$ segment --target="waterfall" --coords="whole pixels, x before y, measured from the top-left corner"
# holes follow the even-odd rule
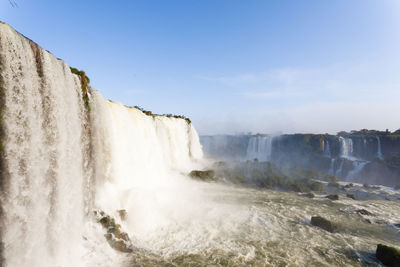
[[[347,158],[352,158],[353,148],[353,143],[351,138],[347,138],[339,137],[341,147],[340,148],[340,157]]]
[[[381,146],[380,137],[378,136],[376,137],[377,141],[377,158],[382,159],[383,159],[383,156],[381,150]]]
[[[181,196],[186,191],[184,178],[179,172],[187,173],[196,167],[196,160],[203,158],[198,136],[193,126],[184,120],[159,116],[153,117],[143,114],[140,110],[133,108],[128,108],[118,103],[105,101],[99,93],[93,92],[95,114],[102,114],[93,124],[95,148],[96,160],[96,170],[100,176],[97,189],[96,205],[111,213],[118,209],[124,209],[128,211],[127,215],[128,225],[133,232],[137,233],[162,221],[162,216],[167,213],[168,203]],[[107,143],[102,142],[107,139]]]
[[[335,173],[335,175],[340,175],[338,174],[342,175],[344,162],[344,159],[341,159],[341,161],[339,167]]]
[[[329,142],[328,140],[324,140],[323,144],[324,144],[323,154],[325,157],[329,157],[330,159],[331,155]]]
[[[335,175],[334,165],[336,160],[335,158],[332,158],[330,163],[330,167],[328,171],[328,174],[333,175]]]
[[[3,152],[2,158],[4,167],[2,174],[1,207],[2,211],[1,220],[2,258],[8,266],[76,266],[80,264],[83,249],[82,244],[83,228],[88,202],[85,196],[89,196],[86,186],[89,182],[90,174],[87,169],[89,162],[89,149],[87,131],[87,123],[79,78],[71,73],[70,69],[66,64],[21,35],[5,24],[0,24],[1,93],[3,94],[4,104],[1,108],[3,136],[1,141]]]
[[[353,161],[353,170],[349,171],[347,178],[357,178],[357,176],[359,173],[368,162],[369,164],[369,161]]]
[[[269,161],[271,160],[272,148],[272,143],[273,137],[271,136],[252,136],[249,141],[246,154],[246,159],[251,160],[257,159],[260,161]]]
[[[119,265],[114,261],[105,261],[106,257],[112,257],[114,252],[108,245],[102,228],[93,217],[93,209],[99,209],[115,217],[118,209],[126,209],[127,221],[123,225],[130,236],[144,236],[157,227],[171,222],[170,214],[180,214],[190,207],[194,209],[202,201],[198,198],[185,174],[193,168],[199,167],[203,152],[194,126],[182,119],[159,116],[148,116],[139,110],[106,100],[89,86],[90,111],[85,108],[80,78],[72,73],[68,65],[20,34],[4,23],[0,23],[0,165],[1,169],[0,214],[1,266],[102,266]]]

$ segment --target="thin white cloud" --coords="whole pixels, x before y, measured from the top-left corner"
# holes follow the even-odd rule
[[[248,109],[239,111],[232,117],[226,116],[217,120],[213,118],[205,118],[197,123],[200,132],[219,133],[256,132],[271,133],[281,131],[290,133],[299,132],[323,132],[335,133],[341,130],[348,130],[365,128],[386,129],[395,130],[400,128],[400,103],[400,78],[380,71],[376,67],[363,65],[352,67],[336,65],[330,67],[318,69],[298,69],[290,68],[271,70],[264,72],[215,77],[201,77],[209,82],[219,83],[234,90],[228,93],[237,95],[247,102]]]

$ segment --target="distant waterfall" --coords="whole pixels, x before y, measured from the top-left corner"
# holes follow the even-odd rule
[[[367,163],[370,163],[367,161],[353,161],[353,170],[349,171],[348,175],[347,173],[347,178],[357,178],[357,176],[359,173],[364,167]]]
[[[341,147],[340,148],[340,157],[347,158],[352,158],[353,150],[353,143],[351,138],[347,138],[339,137]]]
[[[333,175],[335,175],[335,172],[334,167],[336,159],[334,158],[332,158],[330,163],[330,167],[328,171],[328,174]]]
[[[330,159],[331,155],[331,154],[329,142],[328,140],[324,140],[323,145],[324,143],[324,147],[323,154],[325,157],[329,157]]]
[[[381,150],[381,146],[380,137],[378,136],[376,137],[377,141],[377,158],[382,159],[383,159],[383,156]]]
[[[339,167],[335,173],[335,175],[342,175],[343,169],[344,161],[342,158],[339,166]]]
[[[257,159],[260,161],[269,161],[271,160],[272,148],[272,143],[273,137],[271,136],[254,136],[250,138],[249,143],[247,149],[246,157],[248,160],[252,160]]]

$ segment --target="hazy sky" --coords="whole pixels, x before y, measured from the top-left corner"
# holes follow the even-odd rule
[[[200,134],[252,132],[330,132],[366,128],[395,130],[400,128],[400,0],[304,0],[266,0],[258,1],[246,0],[118,1],[65,1],[15,0],[19,8],[12,8],[7,0],[0,0],[0,19],[71,65],[87,72],[93,86],[107,98],[132,106],[137,105],[157,113],[183,114],[191,118]]]

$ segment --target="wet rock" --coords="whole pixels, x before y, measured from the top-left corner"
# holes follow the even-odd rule
[[[342,187],[345,189],[349,189],[353,187],[354,186],[351,182],[350,184],[347,184]]]
[[[311,225],[318,227],[332,233],[336,231],[337,228],[334,224],[328,220],[322,217],[318,216],[313,216],[311,219]]]
[[[122,239],[117,239],[110,233],[108,233],[104,235],[108,242],[111,247],[119,251],[128,253],[133,251],[130,247],[130,246],[128,242]]]
[[[132,248],[122,240],[113,240],[110,245],[115,249],[122,252],[129,253],[133,252]]]
[[[127,233],[123,232],[121,229],[121,225],[116,223],[114,218],[105,214],[104,212],[99,212],[95,215],[100,215],[100,219],[98,221],[107,231],[108,232],[104,235],[107,241],[112,248],[121,252],[132,252],[130,239]],[[126,215],[126,210],[125,213],[122,213]],[[117,212],[120,213],[121,210]]]
[[[215,177],[215,172],[212,170],[207,170],[203,171],[197,170],[192,170],[189,175],[191,178],[203,181],[213,181]]]
[[[119,216],[123,222],[126,218],[127,213],[125,209],[123,209],[121,210],[116,211],[118,212]]]
[[[324,198],[327,198],[331,200],[339,200],[339,196],[336,194],[332,194],[328,195]]]
[[[301,196],[307,197],[310,198],[314,198],[315,196],[312,192],[308,192],[310,193],[301,194]]]
[[[367,189],[371,189],[375,190],[376,189],[380,189],[380,186],[372,186],[368,184],[363,184],[363,187]]]
[[[365,209],[359,209],[354,211],[357,213],[363,215],[370,216],[374,216],[374,214]]]
[[[396,190],[400,190],[400,185],[397,185],[393,188]]]
[[[395,223],[397,224],[394,224],[395,227],[400,228],[400,223]]]
[[[346,197],[350,198],[354,200],[355,200],[355,195],[353,194],[346,194]]]
[[[376,253],[376,257],[384,264],[390,267],[400,266],[400,251],[393,247],[390,247],[382,244],[378,244],[377,247]]]

